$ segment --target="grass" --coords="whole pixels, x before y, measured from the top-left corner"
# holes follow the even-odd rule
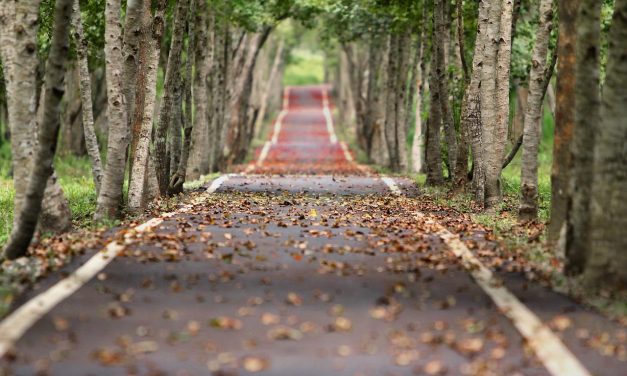
[[[59,181],[69,203],[72,214],[72,221],[76,227],[86,227],[92,224],[91,218],[96,206],[96,196],[95,187],[91,175],[91,166],[87,157],[77,157],[69,155],[61,155],[55,159],[55,168]],[[13,217],[13,203],[14,191],[10,171],[10,149],[8,144],[3,144],[0,150],[0,246],[6,243],[12,227]]]
[[[538,158],[538,183],[539,205],[539,219],[543,222],[548,222],[550,215],[551,185],[551,171],[553,152],[553,144],[554,120],[550,112],[546,111],[544,117],[542,136]],[[518,201],[521,195],[520,191],[521,183],[521,161],[522,149],[507,168],[502,171],[502,187],[504,195],[508,196]]]
[[[324,82],[324,57],[321,53],[317,53],[306,49],[294,49],[289,57],[285,71],[283,81],[283,86],[290,86],[309,85],[320,84]]]

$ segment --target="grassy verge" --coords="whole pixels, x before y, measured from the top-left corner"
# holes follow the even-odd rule
[[[96,206],[96,198],[95,187],[91,175],[91,169],[89,160],[85,157],[63,156],[58,156],[55,161],[55,165],[57,176],[69,203],[72,214],[72,220],[75,226],[79,227],[83,227],[91,225],[91,218]],[[10,158],[4,158],[4,153],[8,153],[4,147],[2,152],[3,156],[0,169],[0,247],[6,242],[12,228],[13,214],[13,203],[14,191],[12,181],[10,177]]]

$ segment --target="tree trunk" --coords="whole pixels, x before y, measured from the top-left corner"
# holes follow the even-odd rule
[[[180,127],[175,128],[176,135],[172,139],[179,145],[180,153],[178,157],[172,157],[171,167],[173,175],[169,183],[168,190],[169,194],[177,194],[182,192],[185,181],[190,148],[191,144],[191,137],[193,129],[192,106],[192,71],[195,64],[196,38],[196,0],[191,0],[190,11],[188,17],[188,43],[186,53],[187,58],[186,64],[184,81],[182,85],[185,101],[185,112],[181,120],[183,124],[184,135],[184,142],[181,149],[180,141],[181,131]],[[178,154],[179,150],[172,150]],[[199,21],[204,22],[203,17]],[[179,109],[182,107],[179,103]]]
[[[195,24],[198,29],[198,40],[195,51],[195,58],[196,66],[193,85],[193,94],[195,113],[191,136],[190,155],[188,163],[186,176],[186,180],[194,180],[210,171],[211,152],[209,135],[211,118],[209,114],[213,109],[209,91],[209,76],[214,68],[215,34],[215,24],[213,11],[209,9],[204,1],[199,1]]]
[[[484,204],[487,209],[495,209],[502,199],[500,185],[500,179],[509,119],[509,80],[511,53],[512,0],[492,0],[490,5],[487,30],[487,40],[484,51],[484,57],[481,76],[481,98],[482,138],[485,146],[484,153],[485,181]]]
[[[527,221],[537,219],[538,211],[538,155],[540,138],[539,129],[542,119],[542,113],[545,85],[544,81],[546,77],[548,49],[553,15],[552,0],[541,0],[539,7],[539,21],[533,53],[529,83],[529,92],[524,122],[524,130],[521,175],[521,199],[519,211],[519,219]]]
[[[390,158],[389,166],[392,171],[397,172],[401,171],[401,166],[399,146],[397,142],[396,127],[398,113],[396,110],[395,104],[397,97],[398,74],[400,62],[399,49],[399,36],[394,33],[390,35],[390,43],[388,63],[385,114],[385,138]]]
[[[379,134],[383,124],[381,123],[384,118],[384,108],[382,98],[385,98],[382,83],[386,81],[383,79],[387,66],[386,48],[387,44],[381,36],[373,33],[370,37],[368,47],[368,76],[365,102],[366,111],[365,109],[364,121],[360,129],[362,134],[357,139],[361,139],[360,145],[365,152],[369,160],[378,164],[385,161],[379,157],[375,158],[375,154],[379,154],[375,149],[375,139]],[[351,66],[346,66],[346,76],[351,75]],[[356,95],[351,92],[350,95]]]
[[[551,175],[552,194],[551,201],[551,217],[549,225],[549,240],[553,242],[558,240],[569,211],[570,202],[570,172],[572,161],[570,149],[572,141],[574,122],[575,94],[575,78],[577,31],[577,13],[579,8],[580,0],[558,1],[559,18],[558,61],[556,111],[556,118],[553,151],[553,161]]]
[[[67,69],[65,81],[65,94],[62,100],[61,108],[62,106],[61,115],[62,121],[60,135],[60,146],[63,153],[78,156],[84,156],[86,153],[86,146],[83,133],[82,114],[82,105],[80,89],[80,79],[77,65],[72,64]]]
[[[227,24],[216,20],[216,26],[215,42],[216,52],[214,56],[215,73],[212,78],[212,90],[211,94],[212,102],[212,117],[210,123],[210,129],[209,136],[211,157],[210,164],[210,171],[218,171],[222,160],[222,147],[224,143],[226,129],[225,124],[227,120],[227,110],[226,103],[229,102],[231,94],[228,85],[228,79],[230,72],[229,67],[232,63],[230,30]]]
[[[240,97],[235,106],[230,109],[237,109],[231,113],[237,116],[231,117],[231,130],[235,133],[228,138],[232,140],[230,149],[231,151],[228,160],[229,165],[243,162],[245,160],[249,144],[252,140],[252,131],[255,118],[254,114],[251,114],[251,101],[255,68],[256,66],[259,53],[270,35],[271,27],[267,27],[251,41],[251,47],[248,52],[242,75],[245,78],[241,87],[235,86],[235,92]]]
[[[160,0],[153,16],[151,16],[150,4],[146,2],[142,17],[142,22],[144,30],[140,51],[140,68],[137,79],[133,123],[133,142],[135,146],[131,145],[131,153],[132,168],[129,185],[128,205],[131,210],[137,211],[143,208],[147,200],[147,176],[151,170],[149,166],[150,153],[149,149],[153,126],[157,94],[156,89],[160,48],[165,28],[165,21],[164,14],[167,4],[167,0]]]
[[[260,100],[261,106],[257,119],[255,127],[257,135],[261,128],[265,119],[268,106],[268,100],[271,93],[272,86],[278,73],[280,67],[284,58],[284,52],[285,44],[282,38],[278,43],[269,76],[268,78]]]
[[[155,154],[156,170],[160,195],[166,196],[169,184],[170,176],[167,166],[166,154],[167,136],[170,121],[174,103],[176,102],[173,96],[174,89],[181,79],[181,73],[180,71],[183,40],[188,9],[189,0],[179,0],[177,4],[174,20],[171,43],[164,85],[164,95],[162,99],[158,123],[155,134]]]
[[[584,279],[589,286],[606,288],[612,291],[623,291],[627,286],[627,240],[624,233],[627,226],[627,155],[625,147],[627,143],[627,105],[627,85],[627,66],[625,62],[627,55],[627,0],[616,0],[612,25],[609,36],[609,54],[606,73],[606,79],[603,90],[603,102],[601,110],[601,121],[596,128],[594,163],[594,178],[587,177],[592,181],[589,242],[586,248],[588,253]]]
[[[424,160],[423,162],[424,147],[422,136],[423,131],[422,126],[422,99],[424,91],[424,86],[422,81],[424,68],[424,62],[422,61],[424,53],[424,43],[421,41],[418,52],[418,68],[416,71],[416,103],[414,135],[412,142],[411,154],[412,166],[412,172],[418,173],[422,172]],[[422,33],[420,38],[422,39],[424,33]]]
[[[344,52],[349,69],[348,75],[351,89],[352,107],[354,111],[354,123],[351,124],[360,146],[365,150],[367,149],[367,124],[368,110],[366,107],[366,101],[367,91],[364,87],[365,84],[364,79],[366,68],[367,59],[364,58],[364,53],[357,43],[343,43],[342,48]]]
[[[337,79],[335,80],[337,96],[338,96],[337,104],[338,108],[338,123],[342,126],[348,129],[353,128],[356,120],[351,81],[350,77],[351,71],[345,50],[343,48],[338,51],[339,58],[337,75]],[[369,52],[369,60],[373,54]],[[369,151],[365,153],[369,156]]]
[[[424,44],[422,40],[425,32],[421,32],[421,40],[417,57],[418,63],[418,68],[416,71],[416,95],[415,128],[412,143],[412,171],[415,173],[420,173],[423,169],[423,161],[424,147],[423,142],[422,109],[423,89],[424,91],[423,82],[423,78],[424,64],[423,60],[424,50]]]
[[[166,160],[166,171],[168,171],[169,183],[176,173],[180,160],[180,155],[182,150],[181,143],[182,141],[181,132],[184,122],[185,115],[183,111],[184,95],[184,87],[185,83],[184,80],[180,80],[173,91],[174,100],[167,135]],[[168,196],[171,194],[168,184]]]
[[[462,103],[461,127],[467,134],[471,147],[473,162],[473,190],[475,194],[475,201],[483,205],[485,194],[485,175],[484,154],[485,142],[482,135],[482,112],[481,81],[483,61],[485,57],[484,53],[486,44],[488,40],[487,29],[488,23],[489,3],[486,1],[482,1],[479,6],[478,22],[476,39],[472,65],[472,70],[469,83],[466,89]]]
[[[390,162],[389,150],[386,141],[385,132],[386,106],[389,58],[390,45],[388,40],[381,39],[389,39],[378,36],[373,36],[371,42],[369,56],[369,65],[368,86],[366,95],[366,113],[362,130],[364,131],[366,139],[366,151],[371,161],[381,166],[387,166]]]
[[[572,142],[572,173],[571,196],[572,204],[571,211],[567,217],[566,256],[567,261],[565,269],[568,274],[578,274],[584,271],[588,252],[589,240],[590,199],[594,170],[595,136],[600,118],[601,99],[600,94],[600,57],[601,35],[601,3],[593,0],[582,0],[577,22],[577,45],[576,49],[577,61],[575,72],[575,121]]]
[[[430,74],[430,104],[429,117],[427,125],[426,156],[426,171],[427,175],[426,184],[434,186],[443,184],[442,161],[440,139],[441,117],[441,106],[438,106],[439,100],[439,86],[436,81],[438,79],[436,70],[433,68],[436,64],[435,51],[432,51],[432,68]]]
[[[14,202],[14,226],[18,225],[17,221],[25,199],[30,175],[37,146],[38,99],[37,88],[36,72],[39,67],[39,60],[37,54],[37,19],[40,1],[35,0],[21,2],[20,6],[8,1],[1,8],[0,20],[1,34],[0,52],[2,57],[7,96],[8,122],[11,138],[13,182],[15,191]],[[71,227],[70,209],[61,189],[54,175],[48,181],[44,199],[40,228],[40,232],[60,233]],[[18,28],[17,24],[28,26]]]
[[[45,74],[45,88],[41,121],[38,133],[39,143],[31,174],[29,178],[26,195],[17,219],[17,224],[12,231],[10,239],[5,249],[5,258],[14,259],[25,255],[36,228],[47,183],[53,173],[52,166],[56,149],[60,125],[60,117],[59,105],[64,92],[65,63],[69,50],[69,27],[72,8],[72,0],[57,0],[55,6],[55,19],[50,51]]]
[[[92,90],[88,64],[88,43],[84,36],[79,0],[74,0],[73,18],[72,19],[77,56],[78,71],[80,83],[80,92],[82,104],[82,117],[83,131],[87,148],[87,151],[92,163],[92,173],[97,195],[100,191],[103,172],[99,146],[94,126],[94,119],[92,101]]]
[[[456,0],[457,24],[457,39],[459,50],[460,60],[463,78],[465,84],[464,86],[468,85],[470,81],[470,72],[467,61],[466,57],[466,53],[464,37],[464,29],[463,6],[463,0]]]
[[[95,219],[100,220],[118,218],[123,197],[122,193],[126,166],[126,149],[129,142],[129,134],[127,120],[126,105],[123,90],[124,86],[123,75],[122,37],[120,16],[121,12],[119,0],[107,0],[105,11],[105,43],[106,77],[107,86],[109,130],[107,160],[100,193],[98,197]]]
[[[434,65],[432,68],[436,76],[434,83],[438,85],[437,91],[438,101],[434,105],[440,106],[440,112],[444,128],[447,145],[448,164],[449,176],[451,181],[455,183],[457,179],[455,175],[457,167],[457,158],[458,154],[457,145],[457,137],[455,129],[454,121],[449,104],[448,73],[448,66],[446,60],[446,42],[445,37],[450,34],[445,21],[445,4],[444,0],[435,0],[434,11],[434,26],[433,30],[434,56]]]
[[[411,44],[411,34],[406,33],[399,38],[399,51],[400,59],[397,82],[397,97],[395,104],[397,114],[395,127],[396,131],[396,142],[398,146],[399,160],[399,167],[401,172],[407,172],[409,166],[407,148],[407,135],[408,115],[406,103],[408,95],[408,84],[410,68]]]
[[[128,119],[128,124],[129,130],[132,126],[135,102],[135,98],[137,78],[139,63],[140,42],[143,38],[142,34],[144,30],[142,23],[144,9],[150,9],[142,4],[142,0],[127,0],[126,14],[125,20],[123,46],[124,68],[124,93],[126,101],[126,108]]]

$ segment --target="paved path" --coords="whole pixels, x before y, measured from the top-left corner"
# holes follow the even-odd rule
[[[73,294],[44,314],[14,345],[0,364],[0,373],[26,375],[38,372],[60,375],[207,375],[441,375],[557,375],[555,369],[567,370],[564,374],[625,375],[625,329],[564,297],[523,279],[518,273],[496,272],[508,290],[490,280],[481,287],[481,268],[467,259],[486,257],[495,246],[486,233],[458,216],[422,200],[412,182],[405,179],[382,179],[354,163],[348,149],[335,139],[325,87],[290,88],[286,93],[285,108],[269,140],[245,174],[225,176],[178,213],[157,220],[139,230],[124,230],[113,238],[123,244],[114,249],[121,254]],[[499,309],[494,303],[509,290],[530,309],[529,314],[547,324],[530,328],[543,341],[523,337],[525,318],[510,321],[519,310]],[[21,299],[22,303],[49,290],[62,276],[51,276]],[[78,260],[66,269],[69,274],[84,260]],[[458,234],[471,248],[456,243]],[[20,317],[10,316],[19,325]]]

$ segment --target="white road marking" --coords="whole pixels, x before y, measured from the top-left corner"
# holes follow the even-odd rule
[[[221,175],[221,176],[214,180],[210,186],[207,190],[206,193],[211,194],[216,192],[221,186],[225,181],[229,180],[229,175]]]
[[[272,139],[272,144],[277,144],[279,135],[281,130],[282,124],[289,111],[289,98],[290,88],[286,87],[284,91],[283,100],[283,107],[274,125],[274,129]]]
[[[286,87],[284,91],[283,102],[283,109],[288,110],[289,108],[289,101],[290,87]]]
[[[380,177],[380,178],[389,188],[391,192],[395,195],[401,195],[402,193],[400,189],[396,183],[392,178],[385,176]]]
[[[283,109],[280,113],[274,125],[274,129],[272,139],[272,144],[275,145],[278,143],[278,138],[281,131],[282,125],[283,122],[288,113],[288,109]]]
[[[355,162],[353,157],[349,150],[347,145],[344,141],[340,142],[340,145],[343,151],[344,155],[347,160],[347,161],[352,163]]]
[[[326,124],[330,139],[331,144],[337,144],[338,140],[334,127],[333,120],[329,106],[328,89],[324,87],[323,92],[323,114],[325,118]]]
[[[0,322],[0,360],[23,335],[40,319],[60,303],[77,291],[107,266],[125,247],[117,241],[112,241],[71,274],[48,289],[25,303]],[[194,205],[186,205],[175,212],[167,213],[160,218],[153,218],[135,227],[125,235],[125,239],[149,231],[163,222],[165,218],[169,218],[177,214],[186,212],[191,209]],[[206,194],[214,193],[223,183],[229,179],[229,175],[223,175],[213,181]]]
[[[261,151],[257,162],[256,165],[260,167],[262,166],[264,162],[267,157],[272,144],[270,141],[267,141]]]
[[[2,358],[12,347],[17,340],[43,316],[51,310],[62,301],[71,295],[90,280],[113,260],[125,247],[115,242],[111,242],[106,246],[104,250],[99,252],[73,273],[44,292],[25,303],[0,323],[0,358]]]
[[[438,234],[457,257],[461,260],[464,267],[472,276],[476,282],[491,299],[504,315],[511,320],[514,326],[525,339],[527,344],[533,351],[552,376],[591,376],[587,370],[556,335],[527,307],[500,282],[487,267],[481,263],[459,238],[436,221],[428,218],[424,213],[417,213],[417,218],[426,219],[428,223],[435,225],[438,229]],[[382,177],[382,179],[394,194],[400,194],[398,187],[392,178]]]

